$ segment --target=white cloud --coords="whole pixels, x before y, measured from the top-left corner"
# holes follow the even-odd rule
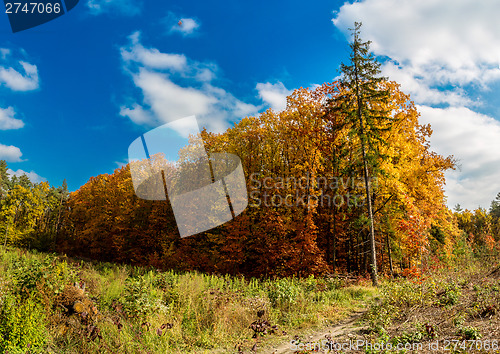
[[[138,1],[130,0],[88,0],[86,4],[89,9],[90,13],[94,15],[99,15],[105,13],[110,13],[114,14],[118,13],[122,15],[131,16],[139,14],[141,11],[141,7],[142,3]]]
[[[432,88],[427,77],[427,73],[421,70],[416,71],[411,67],[404,67],[396,65],[392,62],[388,62],[381,66],[383,76],[387,77],[391,80],[398,82],[404,92],[411,95],[412,100],[424,104],[434,105],[442,103],[446,103],[452,106],[460,106],[469,105],[473,103],[471,100],[461,88],[457,87],[451,90],[440,90],[437,88]]]
[[[12,90],[17,91],[28,91],[37,89],[39,86],[39,79],[38,75],[37,66],[23,61],[18,62],[22,68],[23,73],[11,67],[0,66],[0,84],[4,84],[4,85]]]
[[[143,64],[151,68],[162,69],[172,69],[177,71],[181,71],[185,68],[186,64],[186,57],[183,55],[175,54],[171,54],[161,53],[156,49],[147,50],[141,47],[136,53],[130,53],[138,56],[134,60]]]
[[[22,154],[21,150],[17,147],[10,145],[6,145],[0,144],[0,160],[5,160],[8,162],[19,162],[23,161],[21,158]]]
[[[189,138],[190,135],[194,135],[199,134],[200,130],[199,129],[198,123],[195,116],[190,116],[183,119],[175,120],[168,124],[168,128],[176,132],[178,136],[179,136],[185,139]],[[201,153],[204,154],[204,152]]]
[[[7,172],[10,176],[14,175],[18,177],[25,175],[29,178],[32,183],[38,183],[47,181],[47,179],[40,176],[36,173],[34,171],[26,172],[20,169],[16,171],[12,170],[13,169],[8,169]]]
[[[139,124],[153,126],[164,124],[182,118],[193,115],[197,117],[200,126],[212,131],[220,132],[227,128],[230,120],[235,120],[258,112],[258,107],[241,101],[225,90],[211,83],[216,77],[217,68],[214,64],[197,62],[189,59],[182,55],[162,53],[156,49],[145,49],[139,41],[139,33],[130,36],[131,45],[121,49],[122,56],[126,69],[130,74],[136,86],[141,90],[143,97],[142,101],[121,107],[120,114],[130,118],[134,123]],[[169,62],[173,55],[177,58],[183,57],[182,65],[160,65],[159,62]],[[165,60],[151,60],[149,55],[159,58],[165,58]]]
[[[273,84],[268,82],[266,83],[257,83],[256,88],[260,98],[274,110],[279,111],[286,109],[287,97],[293,92],[285,88],[284,83],[278,82]]]
[[[190,87],[183,87],[176,84],[168,78],[166,74],[155,72],[142,68],[139,72],[133,76],[134,81],[137,87],[141,88],[144,96],[144,101],[151,109],[155,116],[149,115],[158,119],[162,122],[168,122],[191,115],[201,115],[209,111],[211,105],[215,104],[215,99],[201,90]],[[140,110],[144,111],[141,106]]]
[[[184,71],[187,66],[187,60],[184,55],[176,54],[161,53],[158,49],[154,48],[149,49],[144,47],[140,44],[140,36],[139,32],[136,32],[129,37],[132,44],[131,46],[121,48],[121,55],[123,60],[127,62],[135,62],[152,69],[168,69],[176,71]]]
[[[198,22],[195,19],[191,18],[180,18],[176,23],[171,25],[170,30],[171,33],[180,33],[185,36],[193,34],[196,29],[200,26]]]
[[[22,120],[14,118],[15,114],[13,107],[9,107],[5,109],[0,108],[0,130],[20,129],[20,128],[24,127],[24,123]]]
[[[151,69],[153,71],[160,71],[178,75],[183,78],[193,79],[200,82],[209,82],[215,79],[218,69],[217,65],[210,63],[204,63],[188,59],[184,54],[168,53],[162,53],[156,48],[146,48],[140,43],[141,37],[140,32],[136,32],[128,37],[131,44],[120,49],[122,59],[126,65],[126,69],[130,72],[138,71],[141,68]]]
[[[471,84],[484,88],[489,83],[500,78],[500,22],[496,19],[500,9],[500,2],[490,1],[478,3],[472,0],[413,1],[409,0],[365,0],[349,4],[344,4],[336,14],[333,23],[347,34],[347,28],[353,27],[354,21],[363,22],[362,38],[371,40],[373,53],[387,56],[399,64],[399,70],[418,79],[418,83],[425,89],[437,86],[461,86]],[[441,97],[442,101],[451,105],[464,103],[455,98],[461,94],[451,90],[454,95]],[[424,101],[420,103],[434,103],[435,99],[428,102]],[[394,67],[389,73],[395,74]]]
[[[452,206],[458,203],[471,209],[481,206],[487,208],[500,190],[500,122],[488,116],[477,113],[465,107],[434,108],[425,106],[418,106],[421,116],[420,121],[425,124],[430,123],[434,132],[430,139],[433,150],[442,155],[454,155],[459,161],[460,169],[448,172],[446,191],[449,196],[447,205]]]
[[[361,38],[372,41],[371,48],[375,54],[390,58],[382,67],[384,75],[400,83],[403,91],[410,94],[412,99],[419,104],[422,122],[431,123],[434,133],[431,139],[431,148],[442,155],[454,155],[460,160],[461,170],[448,172],[446,190],[450,208],[457,203],[470,209],[479,206],[488,207],[490,202],[500,190],[500,122],[491,117],[474,112],[471,108],[482,103],[472,99],[470,94],[479,95],[487,91],[492,84],[500,80],[500,22],[496,19],[500,9],[500,2],[492,1],[477,2],[470,0],[413,1],[409,0],[362,0],[351,3],[345,3],[334,16],[333,23],[348,36],[355,21],[363,23]],[[438,105],[448,108],[432,108]]]
[[[134,103],[131,109],[123,105],[120,109],[120,115],[128,117],[135,123],[141,125],[151,125],[155,121],[155,117],[147,110],[144,109],[140,104]]]

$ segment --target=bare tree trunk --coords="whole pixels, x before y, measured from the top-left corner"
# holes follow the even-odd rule
[[[379,268],[380,273],[384,274],[385,267],[384,250],[383,242],[381,246],[380,244],[380,253],[381,257],[380,266],[380,270]]]
[[[330,257],[331,250],[330,241],[332,235],[330,222],[328,222],[328,228],[327,241],[327,245],[326,260],[327,264],[331,264]],[[333,268],[333,273],[335,270],[333,266]]]
[[[348,249],[348,273],[351,273],[352,271],[352,245],[353,241],[352,232],[349,232]]]
[[[334,212],[333,219],[333,254],[332,252],[333,260],[333,269],[335,273],[336,265],[336,236],[337,238],[336,231],[336,212]],[[335,206],[334,207],[335,209]]]
[[[360,136],[362,153],[363,165],[363,171],[365,182],[365,189],[367,201],[368,210],[368,214],[370,221],[370,234],[369,238],[370,242],[371,264],[371,275],[373,286],[378,286],[377,273],[376,251],[375,246],[375,241],[374,226],[372,206],[370,187],[370,183],[368,177],[368,167],[365,149],[364,127],[361,106],[362,99],[359,90],[359,86],[358,69],[355,63],[355,72],[357,104],[357,113],[359,121],[360,127]]]
[[[394,273],[392,259],[390,244],[389,235],[388,233],[386,237],[387,247],[389,263],[390,270],[391,276],[392,277]]]

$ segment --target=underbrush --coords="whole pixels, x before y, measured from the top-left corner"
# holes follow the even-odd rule
[[[217,349],[228,352],[240,350],[248,352],[256,343],[260,346],[265,338],[285,341],[284,337],[298,328],[304,329],[331,323],[372,295],[374,288],[359,286],[348,286],[338,279],[308,277],[303,279],[291,278],[263,280],[192,272],[180,273],[105,263],[88,263],[50,255],[14,249],[0,252],[0,353],[167,353],[203,352]]]
[[[364,321],[367,326],[367,332],[360,335],[364,341],[383,343],[391,343],[394,348],[397,344],[418,343],[428,343],[438,340],[442,344],[447,342],[479,341],[498,341],[498,331],[500,320],[498,313],[500,301],[500,266],[498,261],[490,258],[487,262],[478,260],[471,260],[467,263],[456,267],[429,272],[424,275],[385,281],[380,288],[380,296],[374,299],[364,317]]]

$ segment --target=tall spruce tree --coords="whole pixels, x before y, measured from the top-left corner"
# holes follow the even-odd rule
[[[489,211],[491,216],[496,219],[499,218],[500,218],[500,193],[498,193],[496,197],[496,199],[491,202],[490,211]]]
[[[10,181],[9,177],[7,164],[5,160],[0,160],[0,199],[1,199],[7,194],[9,187]]]
[[[382,136],[383,131],[391,129],[392,119],[386,109],[389,98],[389,91],[383,88],[381,84],[386,78],[378,76],[380,72],[380,65],[369,50],[370,41],[364,42],[360,39],[360,33],[361,23],[355,22],[354,29],[351,29],[353,40],[351,44],[350,61],[348,65],[342,63],[340,68],[341,74],[339,85],[339,94],[332,100],[333,109],[343,116],[350,129],[350,139],[358,142],[360,161],[358,168],[362,170],[367,204],[367,210],[369,222],[369,252],[371,257],[370,272],[374,286],[378,286],[376,251],[372,194],[370,186],[370,178],[377,169],[380,161],[383,157],[378,148],[385,143]]]

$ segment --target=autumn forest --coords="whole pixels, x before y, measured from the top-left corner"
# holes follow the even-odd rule
[[[305,276],[329,273],[351,273],[368,276],[375,267],[379,274],[395,275],[424,270],[448,263],[470,248],[478,256],[488,256],[500,250],[500,192],[489,209],[463,210],[457,205],[452,211],[447,207],[444,193],[445,171],[457,168],[454,156],[441,156],[435,153],[429,143],[433,127],[419,123],[419,113],[410,97],[400,90],[398,83],[379,76],[379,64],[369,52],[369,42],[361,42],[355,30],[349,64],[341,66],[342,78],[316,87],[296,89],[287,99],[286,109],[278,112],[270,109],[256,116],[245,117],[221,134],[202,131],[202,137],[208,153],[229,152],[240,157],[246,177],[249,203],[245,211],[230,222],[211,230],[186,238],[179,237],[173,213],[168,201],[149,201],[135,196],[129,165],[121,167],[112,173],[93,177],[76,191],[69,193],[66,186],[52,187],[46,182],[34,184],[26,177],[8,176],[5,160],[0,163],[0,235],[2,244],[105,261],[154,267],[158,269],[195,270],[212,273],[265,277]]]

